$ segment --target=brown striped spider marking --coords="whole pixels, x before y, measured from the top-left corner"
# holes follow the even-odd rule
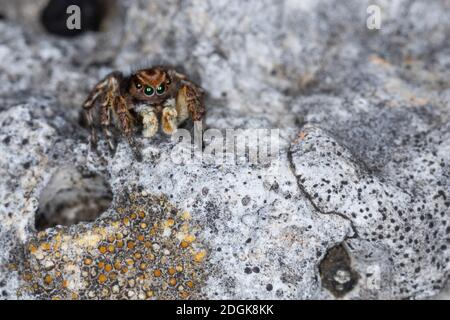
[[[116,71],[109,74],[94,87],[83,105],[87,121],[91,131],[90,138],[91,146],[95,147],[98,140],[95,128],[100,125],[111,150],[115,150],[114,136],[111,130],[113,123],[127,140],[136,158],[140,160],[141,156],[134,138],[137,128],[142,128],[143,136],[149,138],[155,135],[159,128],[160,122],[162,131],[168,135],[174,134],[180,124],[190,118],[194,121],[202,121],[205,113],[203,101],[203,90],[192,82],[184,75],[171,68],[159,66],[139,70],[127,76],[120,72]]]

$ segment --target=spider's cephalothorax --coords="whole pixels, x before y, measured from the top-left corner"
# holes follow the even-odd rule
[[[205,111],[202,99],[203,90],[188,79],[185,75],[181,74],[170,68],[162,67],[154,67],[140,70],[126,77],[120,72],[114,72],[109,74],[94,87],[83,105],[86,115],[87,122],[91,129],[90,141],[93,147],[97,141],[96,128],[97,119],[102,128],[109,145],[112,151],[115,147],[110,127],[115,119],[119,129],[127,139],[135,155],[139,157],[140,153],[134,142],[134,132],[137,127],[143,126],[143,136],[152,137],[158,130],[160,121],[163,132],[170,135],[175,132],[179,124],[190,118],[194,121],[202,121]]]

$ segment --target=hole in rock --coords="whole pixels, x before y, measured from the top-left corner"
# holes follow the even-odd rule
[[[98,175],[90,173],[84,173],[72,167],[62,167],[55,172],[48,183],[40,194],[39,205],[35,221],[36,230],[39,231],[58,225],[62,225],[66,226],[75,224],[85,221],[93,221],[105,211],[109,206],[112,200],[112,192],[109,185],[104,178]]]
[[[102,22],[107,15],[110,8],[114,6],[114,1],[110,0],[50,0],[42,11],[41,16],[41,22],[48,32],[59,36],[70,37],[76,36],[87,31],[99,31],[101,28]]]
[[[359,276],[357,272],[352,269],[350,256],[344,246],[341,244],[330,249],[320,263],[319,268],[322,284],[322,286],[331,292],[335,297],[341,297],[352,290],[357,283]]]

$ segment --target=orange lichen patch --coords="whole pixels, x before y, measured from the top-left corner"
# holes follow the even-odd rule
[[[105,283],[107,280],[107,276],[103,274],[100,274],[98,278],[98,282],[101,284]]]
[[[135,242],[133,241],[128,241],[127,244],[127,248],[129,249],[133,249],[135,246]]]
[[[113,268],[114,267],[110,264],[106,264],[104,268],[104,269],[106,272],[110,272]]]
[[[195,241],[196,237],[193,235],[189,235],[185,236],[183,240],[188,243],[190,244]]]
[[[46,242],[45,242],[41,244],[41,248],[44,250],[46,250],[46,251],[51,249],[51,247],[50,243]]]
[[[23,280],[27,281],[31,281],[32,279],[33,278],[31,273],[24,273],[23,278]]]
[[[147,248],[147,249],[152,247],[152,246],[151,242],[147,241],[144,243],[144,247]]]
[[[166,226],[170,227],[174,226],[175,222],[175,220],[171,218],[170,218],[166,220]]]
[[[122,263],[118,260],[116,260],[114,264],[114,268],[117,270],[120,270],[122,267]]]
[[[147,268],[147,264],[142,262],[139,266],[139,269],[143,271],[144,270]]]
[[[52,276],[48,274],[44,277],[44,283],[48,285],[52,284],[53,280]]]
[[[186,284],[186,286],[192,289],[194,286],[194,285],[193,281],[187,281]]]
[[[176,273],[176,269],[172,267],[168,269],[168,274],[170,275],[174,275]]]
[[[161,270],[157,269],[153,271],[153,273],[155,277],[160,277],[162,274]]]
[[[183,240],[182,242],[181,240],[180,246],[183,248],[187,248],[189,245],[189,243]]]
[[[108,216],[97,220],[91,224],[82,224],[68,228],[62,226],[55,232],[43,233],[30,239],[26,246],[26,263],[18,267],[23,282],[21,290],[39,299],[50,299],[57,297],[64,299],[175,299],[202,298],[201,284],[205,281],[205,264],[199,265],[199,261],[205,262],[206,251],[193,234],[201,232],[201,228],[192,226],[188,219],[189,215],[173,207],[165,197],[148,196],[142,197],[139,193],[130,193],[119,199],[121,210],[117,209]],[[195,281],[196,286],[189,285]]]
[[[142,229],[146,229],[148,225],[145,223],[140,223],[140,228]]]
[[[202,262],[202,261],[206,255],[206,252],[202,250],[202,251],[199,252],[195,254],[194,258],[195,262]]]

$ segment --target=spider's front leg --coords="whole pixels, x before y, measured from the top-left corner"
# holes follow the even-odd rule
[[[186,120],[189,116],[194,121],[202,121],[205,114],[205,108],[203,102],[203,90],[191,82],[187,81],[182,81],[182,85],[177,95],[176,107],[179,117],[180,122]]]
[[[115,146],[112,134],[110,130],[111,122],[111,113],[114,112],[117,116],[121,130],[124,134],[128,141],[136,158],[139,160],[141,157],[140,153],[137,149],[132,133],[133,133],[133,124],[134,120],[128,109],[128,105],[120,91],[120,83],[124,76],[119,72],[113,72],[107,76],[95,86],[84,103],[83,107],[85,111],[87,121],[91,131],[90,139],[91,147],[96,147],[97,139],[94,120],[94,111],[98,101],[100,106],[99,115],[99,121],[102,128],[110,149],[114,152]]]
[[[134,119],[129,111],[126,100],[121,96],[117,96],[115,104],[115,110],[119,120],[121,129],[123,134],[126,138],[135,157],[137,161],[142,161],[142,156],[135,141],[133,134],[133,127]]]
[[[114,107],[115,100],[116,96],[120,94],[119,89],[119,83],[122,77],[121,72],[113,72],[107,76],[96,85],[83,104],[83,108],[85,112],[86,119],[91,131],[90,138],[91,147],[95,148],[98,140],[94,120],[94,111],[98,101],[100,101],[100,107],[99,116],[101,125],[111,151],[115,149],[112,133],[110,132],[109,128],[111,124],[111,111]]]

